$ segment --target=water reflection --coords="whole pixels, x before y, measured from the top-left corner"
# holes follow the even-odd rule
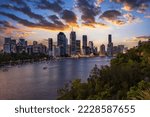
[[[100,66],[109,64],[110,59],[105,57],[106,58],[95,57],[97,58],[92,58],[72,59],[64,59],[60,61],[54,62],[54,61],[38,63],[28,64],[19,67],[15,66],[11,68],[6,72],[1,71],[0,69],[0,99],[22,99],[20,100],[27,99],[35,99],[33,100],[40,99],[56,99],[57,95],[57,89],[63,87],[64,84],[74,79],[80,78],[82,81],[86,81],[91,70],[94,66],[96,63],[100,68]],[[44,70],[43,67],[47,67]]]

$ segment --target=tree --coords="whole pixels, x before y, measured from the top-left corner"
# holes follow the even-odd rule
[[[148,82],[141,80],[143,81],[139,82],[136,86],[131,87],[129,92],[127,94],[128,98],[127,96],[128,99],[139,100],[150,100],[150,82]]]

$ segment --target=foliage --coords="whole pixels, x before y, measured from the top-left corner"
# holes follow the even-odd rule
[[[133,99],[136,100],[134,99],[145,100],[150,100],[150,82],[142,81],[140,82],[139,82],[137,86],[134,86],[130,88],[130,92],[129,90],[127,97],[128,96],[127,98],[129,99]]]
[[[82,83],[80,79],[71,82],[71,83],[65,86],[68,86],[61,89],[59,89],[58,95],[59,93],[59,98],[57,99],[108,99],[112,100],[125,99],[133,99],[135,96],[135,99],[146,99],[142,96],[149,96],[149,90],[150,86],[149,85],[145,85],[145,89],[143,90],[139,88],[141,87],[136,85],[138,85],[138,82],[140,86],[142,81],[149,83],[150,79],[150,42],[146,42],[148,43],[143,43],[141,46],[131,49],[125,54],[118,54],[118,56],[114,59],[112,59],[110,66],[104,66],[100,68],[99,69],[96,65],[93,69],[90,74],[89,78],[88,78],[86,83]],[[137,95],[136,91],[140,92],[142,94],[141,98],[137,98],[136,94]],[[133,90],[134,87],[136,87],[136,90]],[[150,98],[145,98],[148,99]]]
[[[32,60],[37,61],[44,58],[48,58],[48,56],[44,54],[34,54],[30,55],[26,53],[20,53],[22,54],[17,53],[13,53],[9,54],[5,53],[1,53],[3,54],[0,54],[0,64],[7,63],[11,61],[14,62],[20,60],[21,61],[28,60]]]

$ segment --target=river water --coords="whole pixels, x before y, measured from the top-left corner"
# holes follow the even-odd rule
[[[14,66],[7,69],[9,70],[4,72],[1,67],[0,71],[0,99],[25,100],[52,100],[57,98],[57,89],[58,89],[64,86],[64,84],[75,79],[79,79],[79,77],[82,81],[86,81],[92,68],[96,65],[95,64],[99,67],[103,65],[109,65],[110,61],[110,58],[104,57],[95,57],[93,58],[70,59],[64,59],[57,61],[42,62],[34,63],[29,63],[24,65]]]

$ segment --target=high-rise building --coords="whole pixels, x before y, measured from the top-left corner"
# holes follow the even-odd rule
[[[71,46],[69,45],[67,45],[67,56],[71,56]]]
[[[76,53],[76,32],[72,31],[71,30],[70,37],[70,41],[71,51],[71,55],[75,55]]]
[[[4,38],[4,43],[3,47],[4,53],[16,53],[16,40],[12,40],[11,38]]]
[[[76,40],[76,53],[80,54],[81,52],[81,41],[80,40]]]
[[[123,45],[118,45],[118,51],[119,53],[123,53],[124,51],[125,46]]]
[[[32,45],[28,45],[27,48],[27,53],[30,55],[32,55],[33,51],[33,46]]]
[[[86,55],[87,53],[87,35],[83,35],[82,40],[82,45],[83,43],[82,48],[83,55]]]
[[[38,54],[38,42],[37,41],[33,41],[33,52],[34,54]]]
[[[83,44],[82,48],[86,48],[87,46],[87,35],[83,35]]]
[[[61,47],[60,48],[60,56],[66,56],[67,52],[67,41],[68,43],[66,36],[63,32],[60,32],[57,36],[57,46]]]
[[[50,38],[48,40],[48,55],[51,56],[53,55],[53,40],[54,39]]]
[[[26,43],[25,39],[19,39],[19,41],[18,45],[21,46],[27,46],[27,41]]]
[[[53,46],[53,57],[60,57],[60,46],[54,45]]]
[[[7,43],[3,45],[3,49],[4,53],[11,53],[11,45],[8,43]]]
[[[112,35],[110,33],[108,36],[108,43],[112,43]]]
[[[16,40],[12,39],[14,40],[11,40],[11,51],[12,53],[16,53],[17,52],[16,47]]]
[[[93,41],[89,41],[90,54],[94,52],[94,46]]]
[[[37,41],[33,41],[33,45],[37,45],[39,43]]]
[[[112,36],[110,33],[108,36],[108,40],[107,51],[107,55],[111,57],[113,56],[113,49]]]
[[[93,52],[94,55],[98,55],[98,48],[96,47],[94,47]]]
[[[100,47],[100,56],[105,56],[106,52],[105,49],[105,45],[103,43]]]
[[[4,44],[10,44],[11,42],[11,38],[7,38],[9,37],[5,38],[4,39]]]
[[[4,38],[4,40],[3,49],[4,53],[11,53],[11,38]]]

